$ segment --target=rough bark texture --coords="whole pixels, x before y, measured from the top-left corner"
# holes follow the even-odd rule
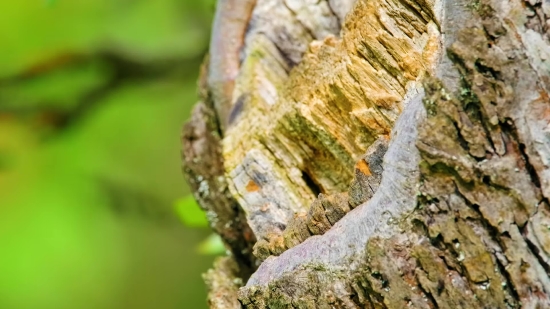
[[[191,119],[184,127],[182,132],[183,154],[183,172],[190,186],[194,193],[194,197],[205,211],[208,219],[213,230],[220,235],[227,245],[238,264],[240,278],[247,278],[256,266],[255,259],[252,255],[252,247],[256,240],[247,223],[244,213],[230,193],[224,173],[224,164],[221,154],[221,135],[214,107],[207,92],[201,90],[200,95],[202,100],[195,107],[192,113]],[[206,89],[205,72],[204,66],[199,83],[199,89]]]
[[[213,223],[232,250],[238,266],[246,260],[248,269],[258,268],[249,279],[235,271],[230,275],[247,283],[243,288],[224,288],[228,267],[218,265],[208,278],[212,308],[466,308],[550,308],[550,168],[550,115],[550,78],[550,1],[496,0],[360,0],[336,10],[333,1],[264,1],[257,2],[245,41],[241,69],[235,81],[232,116],[224,136],[201,132],[186,140],[208,140],[200,150],[186,153],[189,175],[220,180],[218,193],[199,197],[204,208],[231,222],[230,209],[241,223],[225,230]],[[187,132],[199,132],[206,122],[193,120]],[[217,162],[214,169],[205,169],[204,162]],[[193,162],[202,153],[208,161]]]

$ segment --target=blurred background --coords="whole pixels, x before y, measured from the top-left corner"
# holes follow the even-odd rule
[[[212,263],[213,255],[224,250],[206,226],[204,217],[191,198],[180,169],[180,130],[196,100],[196,82],[200,64],[208,47],[210,26],[215,4],[213,0],[0,0],[0,309],[53,308],[206,308],[204,285],[200,276]]]

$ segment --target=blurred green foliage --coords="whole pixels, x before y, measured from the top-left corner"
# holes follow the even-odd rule
[[[191,194],[187,196],[176,201],[176,210],[180,218],[185,225],[191,227],[204,227],[208,226],[208,222],[205,215],[199,207],[194,198]]]
[[[198,248],[199,253],[203,254],[204,255],[219,255],[225,252],[225,248],[223,243],[219,235],[213,233],[207,238],[203,241],[201,243]]]
[[[209,234],[203,214],[190,197],[180,170],[180,129],[196,99],[195,88],[198,70],[207,46],[214,1],[172,0],[23,0],[0,2],[0,150],[0,308],[205,308],[205,291],[199,275],[211,265],[211,259],[198,255],[217,253],[223,248],[219,240]]]

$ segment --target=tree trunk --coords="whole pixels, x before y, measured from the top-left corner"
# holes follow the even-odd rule
[[[550,308],[550,157],[550,0],[359,0],[355,1],[257,0],[250,19],[238,20],[248,27],[226,27],[218,21],[213,33],[234,32],[215,36],[217,53],[243,36],[241,53],[214,55],[216,66],[204,70],[200,85],[201,99],[183,133],[185,173],[214,230],[222,236],[231,253],[204,276],[210,289],[209,305],[218,308]],[[218,20],[230,6],[231,0],[220,0]],[[239,71],[228,76],[227,66]]]

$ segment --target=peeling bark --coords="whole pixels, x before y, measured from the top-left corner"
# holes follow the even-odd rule
[[[345,17],[332,1],[262,1],[257,2],[243,48],[243,60],[233,94],[234,114],[223,136],[209,139],[216,154],[217,169],[201,173],[223,178],[224,197],[203,197],[202,206],[215,213],[234,209],[242,225],[221,234],[231,248],[255,247],[245,255],[254,272],[243,287],[221,290],[224,297],[232,297],[232,305],[210,305],[214,308],[442,308],[550,308],[550,206],[547,199],[550,193],[550,136],[548,132],[550,100],[550,1],[457,0],[357,0]],[[243,242],[244,225],[254,237]],[[206,165],[199,163],[193,169],[201,171]],[[243,259],[235,255],[237,265]]]

